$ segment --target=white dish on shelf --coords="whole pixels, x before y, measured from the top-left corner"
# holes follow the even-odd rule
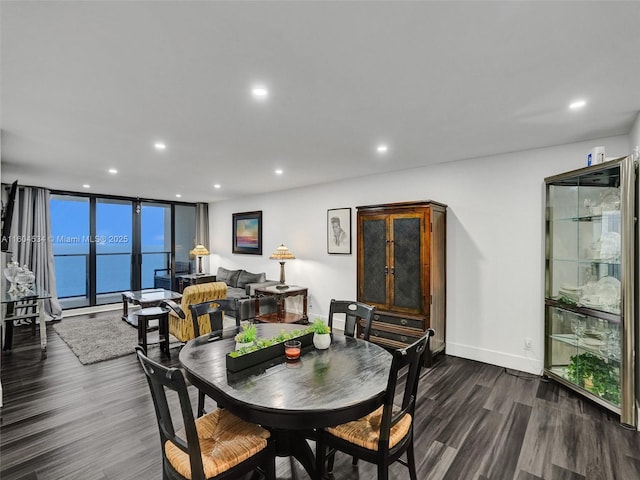
[[[597,281],[595,288],[596,293],[602,305],[615,306],[619,304],[620,300],[620,293],[621,285],[619,280],[614,277],[606,276]]]
[[[599,347],[605,345],[605,341],[600,339],[588,337],[584,338],[581,338],[579,341],[580,344],[584,346],[593,348],[595,347]]]
[[[599,259],[604,260],[614,260],[619,258],[621,249],[621,238],[619,233],[615,232],[607,232],[601,235],[599,253]]]

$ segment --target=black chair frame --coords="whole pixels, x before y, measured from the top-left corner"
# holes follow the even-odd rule
[[[136,347],[138,357],[146,376],[152,395],[158,423],[163,461],[163,480],[186,480],[177,472],[166,458],[164,448],[165,443],[170,440],[181,450],[190,456],[191,480],[209,480],[205,477],[199,441],[186,383],[182,372],[176,368],[168,368],[146,357],[141,347]],[[217,480],[237,478],[260,467],[264,469],[265,476],[269,479],[275,479],[275,449],[270,438],[266,448],[252,457],[213,478]],[[177,393],[179,400],[186,439],[177,436],[167,397],[167,390],[171,390]]]
[[[220,332],[224,329],[223,316],[223,312],[228,312],[235,311],[237,314],[237,299],[217,299],[203,302],[202,303],[189,305],[195,336],[196,338],[200,336],[198,317],[204,315],[208,314],[210,322],[210,340],[214,341],[216,336],[220,339],[222,338]],[[198,403],[197,412],[198,418],[206,413],[204,408],[205,400],[205,394],[198,390]],[[235,320],[236,327],[240,327],[240,321],[236,315]]]
[[[429,337],[435,333],[433,329],[428,329],[424,336],[412,344],[404,348],[394,351],[384,402],[383,411],[380,428],[380,434],[377,451],[364,448],[330,434],[325,430],[319,431],[316,449],[316,467],[318,474],[318,478],[322,478],[326,459],[329,474],[333,468],[335,452],[339,450],[353,456],[353,465],[359,459],[376,464],[378,472],[378,480],[388,480],[388,467],[396,461],[408,467],[411,480],[417,480],[413,442],[413,428],[415,417],[414,413],[423,355],[429,344]],[[407,412],[413,417],[409,431],[400,442],[389,449],[389,435],[392,427],[399,422]],[[407,366],[406,381],[400,410],[394,410],[394,400],[396,392],[396,387],[400,370]],[[405,452],[407,457],[406,463],[400,458]],[[325,455],[326,446],[330,447],[329,454]]]
[[[340,300],[331,299],[330,308],[328,318],[328,324],[331,329],[333,328],[333,318],[334,314],[345,314],[345,320],[344,335],[354,337],[356,334],[357,325],[359,319],[363,319],[365,323],[363,335],[363,339],[369,341],[371,326],[375,312],[375,307],[356,301]]]
[[[195,338],[201,335],[199,326],[198,317],[205,315],[208,315],[210,324],[210,332],[212,333],[223,330],[223,311],[220,307],[217,300],[212,300],[189,305],[193,326]]]

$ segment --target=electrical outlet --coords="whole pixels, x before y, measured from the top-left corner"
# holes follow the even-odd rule
[[[531,350],[532,348],[532,342],[531,338],[524,338],[524,349],[527,350]]]

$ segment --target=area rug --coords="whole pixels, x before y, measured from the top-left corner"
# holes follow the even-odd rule
[[[79,317],[63,318],[59,323],[53,324],[53,329],[58,335],[70,348],[82,364],[91,364],[115,358],[134,353],[137,342],[137,329],[122,320],[121,315],[114,314],[109,316],[94,318]]]

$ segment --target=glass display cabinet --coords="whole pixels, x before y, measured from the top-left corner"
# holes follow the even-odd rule
[[[637,427],[635,341],[637,319],[635,310],[637,266],[635,256],[637,232],[636,218],[636,166],[631,157],[623,157],[605,163],[546,178],[545,341],[544,375],[578,392],[619,415],[622,423]]]

